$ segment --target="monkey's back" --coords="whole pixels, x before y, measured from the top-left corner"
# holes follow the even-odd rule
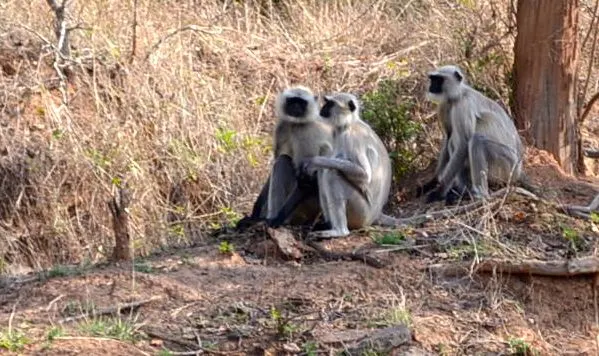
[[[378,217],[382,211],[383,206],[386,204],[391,183],[391,162],[384,144],[376,133],[368,124],[361,120],[359,120],[350,125],[347,129],[347,133],[337,138],[344,141],[335,143],[335,147],[350,147],[351,149],[345,151],[344,157],[340,157],[356,163],[359,162],[358,155],[365,153],[369,146],[375,150],[377,154],[377,158],[374,162],[367,156],[371,166],[371,181],[367,189],[373,205],[370,211],[371,215],[368,220],[372,220]],[[342,154],[342,152],[334,152],[337,154]]]
[[[332,147],[332,130],[331,126],[320,120],[316,120],[300,124],[283,121],[279,123],[275,131],[275,141],[279,146],[278,152],[275,152],[275,156],[284,154],[291,157],[296,169],[303,159],[312,157],[324,154],[323,147],[327,146]]]

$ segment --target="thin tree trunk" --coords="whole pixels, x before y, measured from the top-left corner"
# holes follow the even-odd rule
[[[517,127],[524,131],[529,143],[553,154],[566,173],[576,173],[580,151],[576,115],[577,109],[576,100],[578,48],[577,40],[579,0],[518,0],[517,23],[518,30],[515,46],[514,75],[515,79],[514,92],[514,109]]]

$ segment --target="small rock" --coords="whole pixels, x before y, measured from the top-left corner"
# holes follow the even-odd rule
[[[301,350],[299,346],[297,344],[293,343],[287,343],[283,345],[283,349],[288,352],[295,353],[299,353]]]

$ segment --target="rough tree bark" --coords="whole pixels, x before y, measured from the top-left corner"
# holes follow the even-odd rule
[[[130,243],[129,222],[129,214],[128,209],[130,202],[130,193],[126,186],[125,181],[121,179],[121,183],[115,195],[108,203],[109,208],[113,219],[113,229],[115,236],[115,246],[113,252],[112,259],[115,261],[130,261],[132,258]]]
[[[523,131],[530,144],[553,154],[566,173],[575,173],[578,169],[580,151],[576,115],[577,110],[576,99],[578,48],[577,39],[579,0],[519,0],[517,8],[517,24],[518,30],[515,46],[514,75],[514,109],[517,127]]]

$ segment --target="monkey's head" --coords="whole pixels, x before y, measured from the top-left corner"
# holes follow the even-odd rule
[[[295,86],[286,89],[276,98],[275,109],[276,114],[279,119],[295,123],[307,123],[315,120],[318,116],[318,102],[317,98],[310,89],[302,86]]]
[[[332,95],[327,95],[323,96],[324,100],[324,104],[320,111],[320,116],[325,119],[330,121],[335,126],[344,126],[349,124],[356,119],[359,118],[359,105],[358,100],[354,95],[347,93],[340,93]]]
[[[462,92],[462,87],[465,83],[465,79],[463,73],[457,66],[451,65],[447,65],[441,67],[434,71],[428,74],[429,82],[428,90],[426,95],[427,99],[436,103],[441,103],[459,98]]]

